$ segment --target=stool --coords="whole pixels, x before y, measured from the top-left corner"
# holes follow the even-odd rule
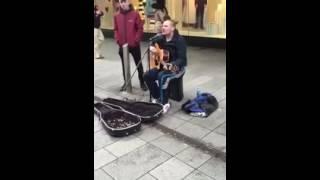
[[[183,77],[185,73],[185,69],[183,69],[177,74],[173,77],[168,78],[166,82],[163,86],[162,89],[167,89],[169,94],[168,95],[169,99],[175,100],[176,101],[180,101],[182,100],[184,96],[183,89]]]
[[[184,73],[181,77],[171,80],[169,84],[169,98],[174,100],[176,101],[180,101],[182,100],[184,96],[183,89],[183,79]]]

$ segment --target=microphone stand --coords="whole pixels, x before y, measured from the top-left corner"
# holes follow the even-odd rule
[[[144,53],[142,57],[136,66],[135,70],[131,76],[125,83],[124,91],[125,89],[126,91],[128,84],[129,86],[129,83],[132,79],[135,73],[142,62],[142,60],[143,60],[146,53],[149,52],[149,46],[146,51]],[[149,58],[149,55],[148,56]],[[150,67],[149,68],[150,70]],[[150,95],[151,97],[151,94]]]
[[[148,71],[150,71],[150,47],[152,44],[152,38],[150,38],[148,42],[148,46],[146,51],[144,53],[141,59],[138,63],[135,70],[128,81],[124,83],[126,84],[125,85],[124,89],[125,91],[129,83],[133,77],[139,66],[144,58],[145,54],[148,53]],[[149,89],[149,102],[151,102],[151,93]]]
[[[148,71],[150,71],[150,47],[152,44],[152,39],[150,38],[148,42],[148,46],[147,50],[148,54]],[[151,102],[151,92],[149,88],[149,102]]]

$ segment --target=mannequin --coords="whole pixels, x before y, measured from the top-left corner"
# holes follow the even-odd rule
[[[113,15],[113,10],[112,10],[113,8],[112,1],[108,0],[104,0],[104,5],[100,7],[103,7],[103,12],[104,10],[105,16],[104,15],[103,20],[104,22],[102,23],[104,27],[108,27],[109,28],[113,26],[113,19],[108,17],[112,17]]]
[[[156,2],[155,0],[146,0],[145,13],[146,17],[148,17],[149,18],[154,16],[154,14],[155,10],[152,8],[152,4]]]
[[[196,22],[196,15],[195,0],[183,0],[182,4],[183,6],[183,18],[182,20],[184,24],[190,25],[194,25]]]
[[[196,16],[195,28],[201,27],[199,28],[204,29],[203,21],[204,17],[204,12],[207,4],[207,0],[195,0]]]

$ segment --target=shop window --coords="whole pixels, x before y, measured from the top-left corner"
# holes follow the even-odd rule
[[[178,22],[177,28],[182,35],[189,36],[207,37],[220,38],[226,38],[226,0],[166,0],[165,3],[169,13],[170,17]],[[144,32],[155,32],[155,26],[154,15],[155,9],[152,8],[152,4],[156,2],[156,0],[130,0],[131,3],[136,11],[138,11],[144,23]],[[93,0],[101,7],[105,14],[102,18],[101,25],[103,29],[113,29],[113,17],[119,8],[118,0]]]

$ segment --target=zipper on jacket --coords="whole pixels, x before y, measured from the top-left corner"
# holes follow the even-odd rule
[[[129,43],[127,41],[127,25],[126,27],[127,23],[127,15],[129,13],[124,14],[124,27],[123,25],[124,29],[124,33],[125,43]]]

